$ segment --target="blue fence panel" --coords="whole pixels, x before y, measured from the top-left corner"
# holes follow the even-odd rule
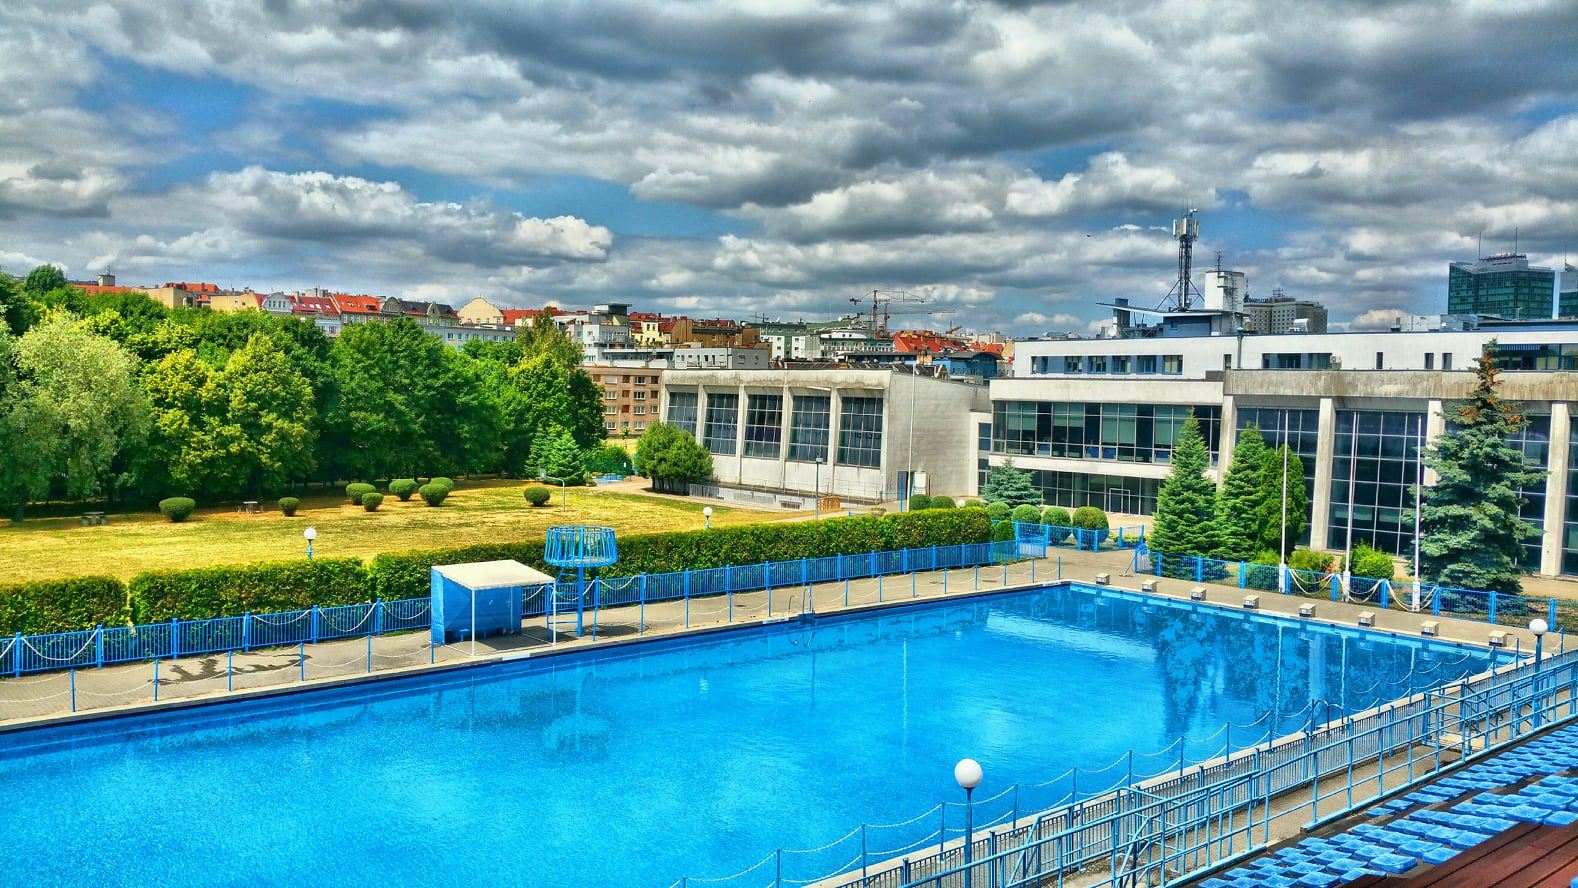
[[[243,648],[245,616],[234,616],[202,620],[182,621],[176,625],[175,632],[181,655],[210,653]]]
[[[838,556],[830,556],[820,558],[810,559],[808,565],[808,572],[811,582],[832,582],[841,578],[838,573],[840,560]]]
[[[416,630],[429,628],[431,624],[430,598],[403,599],[383,602],[382,632],[388,632]]]
[[[806,569],[801,560],[771,562],[767,566],[768,579],[771,585],[776,588],[804,584]]]
[[[373,604],[363,603],[318,609],[318,632],[317,637],[319,641],[351,637],[358,637],[372,634],[376,608]]]
[[[97,649],[99,638],[97,629],[22,637],[20,647],[16,650],[17,658],[13,665],[13,672],[18,671],[26,673],[95,665],[98,657]]]
[[[312,621],[311,610],[252,615],[249,629],[252,646],[261,647],[296,644],[311,640]]]
[[[637,604],[643,600],[643,577],[638,576],[598,578],[597,600],[600,606],[608,607]]]
[[[649,602],[681,599],[685,596],[686,584],[686,576],[684,572],[667,573],[647,575],[646,597]]]
[[[730,587],[735,592],[761,590],[767,588],[767,572],[762,563],[736,565],[728,568]]]
[[[171,623],[160,623],[151,625],[123,627],[105,630],[104,643],[104,662],[111,663],[168,658],[173,654],[173,635]]]
[[[1279,567],[1275,565],[1247,564],[1243,568],[1244,587],[1264,591],[1280,591],[1280,585],[1278,575]]]

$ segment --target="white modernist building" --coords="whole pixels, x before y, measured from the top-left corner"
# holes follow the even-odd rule
[[[677,369],[663,373],[663,420],[688,431],[713,454],[714,476],[719,487],[809,509],[813,494],[869,503],[903,497],[908,491],[961,496],[974,489],[973,453],[960,443],[970,435],[970,417],[989,410],[985,387],[896,370],[800,369],[723,370]]]
[[[1549,471],[1545,484],[1527,491],[1522,517],[1543,531],[1526,546],[1526,568],[1545,574],[1578,573],[1578,471],[1569,472],[1568,451],[1578,440],[1571,417],[1578,390],[1578,325],[1508,324],[1465,331],[1193,336],[1019,341],[1014,344],[1012,374],[990,382],[990,409],[974,414],[978,485],[990,467],[1010,460],[1031,473],[1048,502],[1065,506],[1092,505],[1120,513],[1151,514],[1162,479],[1169,473],[1173,441],[1190,410],[1205,432],[1215,474],[1224,468],[1240,430],[1255,424],[1272,445],[1285,440],[1303,464],[1312,506],[1307,542],[1315,548],[1342,550],[1351,538],[1406,557],[1413,551],[1414,484],[1435,480],[1419,461],[1420,444],[1443,431],[1445,405],[1474,388],[1473,363],[1488,342],[1497,341],[1505,369],[1503,395],[1521,403],[1529,425],[1514,441],[1531,466]]]

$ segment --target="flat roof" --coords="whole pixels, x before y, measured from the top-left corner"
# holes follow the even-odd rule
[[[514,560],[498,560],[450,565],[435,565],[432,569],[445,578],[471,589],[484,589],[542,585],[554,583],[554,578]]]

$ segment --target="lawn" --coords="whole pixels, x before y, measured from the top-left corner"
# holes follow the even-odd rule
[[[271,501],[260,515],[239,515],[233,508],[199,510],[185,523],[173,523],[157,512],[110,515],[107,525],[83,527],[77,517],[32,519],[0,528],[0,583],[104,573],[127,579],[146,570],[304,557],[303,529],[316,528],[315,556],[372,558],[377,553],[542,537],[549,526],[561,524],[607,525],[624,534],[703,528],[703,502],[641,493],[639,482],[627,482],[614,488],[569,488],[565,493],[567,511],[560,511],[561,489],[555,488],[550,506],[531,508],[522,497],[523,482],[510,480],[463,482],[439,508],[427,507],[417,496],[404,503],[389,495],[375,514],[349,504],[338,491],[304,495],[296,517],[285,518]],[[794,515],[734,508],[713,504],[713,525],[730,525],[789,519]]]

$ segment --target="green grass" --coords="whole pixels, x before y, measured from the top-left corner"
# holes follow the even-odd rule
[[[523,481],[486,480],[462,483],[439,508],[427,507],[417,496],[404,503],[389,495],[375,514],[349,504],[339,491],[300,495],[302,503],[295,517],[285,518],[271,500],[262,515],[237,515],[233,507],[200,509],[184,523],[173,523],[157,512],[110,515],[107,525],[83,527],[77,517],[40,518],[0,527],[0,575],[6,583],[104,573],[126,579],[147,570],[298,558],[305,556],[304,528],[316,528],[315,556],[370,558],[379,553],[543,537],[548,526],[563,524],[607,525],[624,534],[703,528],[702,502],[640,493],[634,482],[617,491],[600,488],[567,488],[567,511],[560,510],[561,490],[555,487],[550,504],[534,509],[522,497]],[[715,526],[782,520],[793,516],[712,505]]]

